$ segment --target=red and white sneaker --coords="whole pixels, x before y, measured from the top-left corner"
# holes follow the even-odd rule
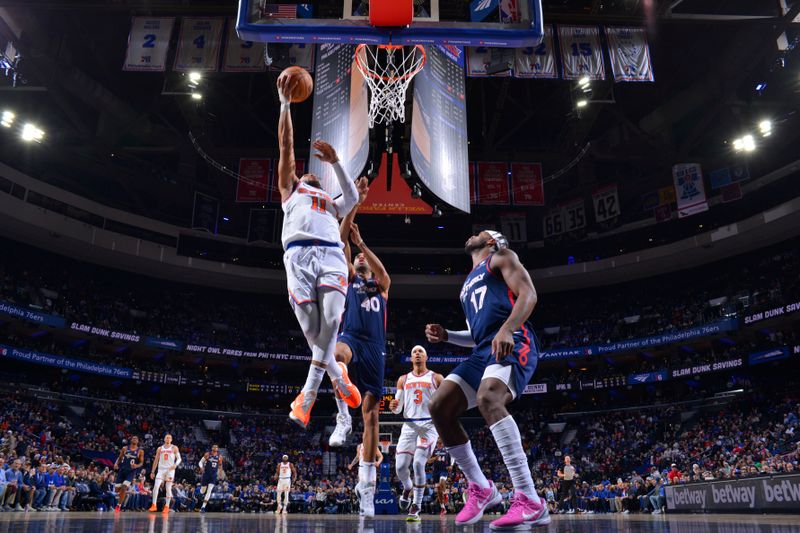
[[[346,403],[351,408],[356,409],[361,405],[362,399],[361,395],[357,387],[352,382],[349,377],[346,365],[341,362],[337,362],[337,363],[341,370],[342,376],[340,380],[336,380],[333,384],[336,395]]]
[[[456,515],[456,525],[468,525],[476,523],[483,517],[484,511],[500,503],[503,498],[493,483],[489,481],[489,487],[484,489],[475,483],[470,483],[467,492],[468,498],[464,508]]]
[[[301,391],[292,403],[289,418],[305,430],[310,420],[310,413],[316,399],[316,392],[312,391],[308,391],[307,393]]]
[[[550,524],[550,518],[548,510],[546,506],[537,504],[523,493],[518,493],[513,497],[511,506],[505,515],[490,524],[490,529],[494,531],[512,531],[527,530],[533,526],[538,526]]]

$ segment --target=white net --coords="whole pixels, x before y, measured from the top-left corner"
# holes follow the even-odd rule
[[[397,121],[405,122],[405,102],[407,89],[412,79],[424,67],[426,56],[424,46],[359,45],[356,50],[356,64],[366,81],[370,91],[369,116],[369,127],[371,128],[376,124],[386,124]]]

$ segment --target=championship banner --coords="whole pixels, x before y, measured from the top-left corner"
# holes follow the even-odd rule
[[[613,75],[616,82],[653,82],[654,78],[646,33],[644,28],[626,27],[605,27]]]
[[[243,41],[238,37],[235,26],[237,22],[233,19],[228,19],[227,28],[227,36],[224,55],[223,72],[263,72],[266,68],[264,59],[266,43],[248,41]]]
[[[507,163],[497,162],[478,162],[477,166],[478,188],[477,186],[478,198],[478,203],[482,205],[510,205],[510,193],[508,179],[508,167]]]
[[[123,71],[138,71],[163,72],[166,68],[166,60],[175,19],[174,17],[133,17],[131,30],[129,35],[126,56],[123,67]]]
[[[297,43],[288,45],[287,56],[288,63],[292,66],[298,66],[310,72],[314,72],[315,60],[315,48],[313,44]],[[279,72],[283,70],[284,64],[280,67],[273,63],[269,69],[274,72]]]
[[[268,199],[269,181],[271,165],[271,159],[255,158],[241,158],[239,161],[239,178],[237,182],[236,197],[236,202],[254,202],[265,203]]]
[[[497,72],[490,74],[489,72],[492,64],[501,62],[507,57],[511,58],[513,62],[513,52],[508,49],[481,47],[467,47],[467,62],[466,74],[470,77],[508,77],[512,75],[513,64],[507,69],[501,69]]]
[[[192,71],[207,72],[217,72],[219,55],[224,18],[202,18],[184,17],[181,22],[180,35],[173,70],[180,72]]]
[[[715,170],[711,172],[709,176],[711,188],[714,189],[720,189],[726,186],[746,180],[750,178],[749,169],[747,166],[742,164]]]
[[[620,215],[618,192],[617,183],[594,191],[592,194],[593,203],[594,207],[595,219],[598,223],[613,219]]]
[[[205,230],[213,234],[217,234],[219,203],[218,199],[199,192],[195,192],[191,229]]]
[[[708,209],[701,168],[699,164],[689,163],[691,164],[679,164],[673,166],[673,173],[674,187],[676,192],[677,204],[679,218],[684,218],[696,214],[707,211]]]
[[[251,209],[248,227],[247,242],[264,242],[271,243],[275,242],[275,238],[277,225],[277,213],[275,209]]]
[[[514,77],[524,79],[557,79],[559,76],[556,60],[553,30],[549,25],[545,30],[544,36],[542,42],[536,47],[519,48],[515,50],[515,56]]]
[[[272,173],[272,177],[269,190],[269,202],[281,204],[281,198],[278,183],[278,160],[276,159],[274,165],[275,169]],[[295,173],[298,178],[301,177],[305,174],[305,159],[295,159]]]
[[[605,80],[605,74],[599,26],[559,26],[558,30],[564,79],[575,80],[585,77],[594,80]]]
[[[511,163],[511,170],[512,197],[514,205],[527,206],[544,206],[544,191],[542,173],[542,165],[539,163]]]

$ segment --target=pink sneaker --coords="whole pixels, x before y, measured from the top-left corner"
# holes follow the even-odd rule
[[[550,523],[550,517],[547,507],[543,505],[538,505],[524,494],[520,493],[514,496],[511,507],[505,515],[490,524],[490,530],[503,531],[528,530],[532,526],[546,525]]]
[[[456,517],[456,525],[469,525],[478,522],[483,516],[484,510],[492,507],[500,503],[502,498],[499,492],[496,488],[493,482],[489,481],[490,486],[483,490],[477,483],[470,483],[467,492],[468,496],[466,504]]]

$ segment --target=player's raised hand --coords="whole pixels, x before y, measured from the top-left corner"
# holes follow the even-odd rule
[[[335,150],[330,144],[322,140],[318,140],[313,143],[312,147],[320,153],[313,154],[320,160],[331,164],[335,163],[339,160],[337,154]]]
[[[506,357],[512,354],[514,347],[514,341],[512,333],[503,327],[496,334],[492,342],[492,353],[496,358],[497,362],[501,362]]]
[[[425,334],[428,341],[432,343],[438,343],[443,342],[448,340],[448,336],[446,331],[444,327],[439,324],[427,324],[425,328]]]
[[[277,82],[277,86],[279,97],[282,103],[287,103],[291,101],[291,96],[292,92],[298,83],[298,80],[282,73],[278,78]]]
[[[363,238],[361,237],[359,228],[357,224],[351,222],[350,231],[350,239],[353,244],[360,247],[363,243]]]
[[[369,190],[369,183],[367,177],[360,177],[356,182],[356,186],[358,193],[359,197],[357,205],[361,205],[365,200],[368,194]]]

